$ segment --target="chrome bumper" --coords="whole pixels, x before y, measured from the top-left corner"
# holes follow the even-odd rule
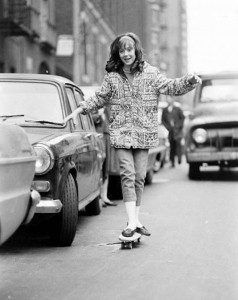
[[[186,153],[187,161],[188,162],[207,162],[226,161],[234,161],[238,160],[238,152],[199,152],[201,153],[195,152],[194,153],[188,152],[190,153]]]
[[[40,200],[40,195],[37,191],[33,189],[30,193],[30,207],[27,215],[23,223],[24,224],[28,224],[32,219],[36,211],[36,206],[39,204]]]
[[[56,199],[57,200],[49,199],[44,199],[46,200],[41,200],[37,206],[36,207],[36,213],[43,213],[41,214],[49,213],[56,214],[54,213],[59,213],[61,210],[63,205],[62,204],[60,200]]]

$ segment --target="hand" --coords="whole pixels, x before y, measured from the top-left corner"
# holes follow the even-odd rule
[[[68,120],[72,119],[75,120],[79,113],[80,115],[83,111],[83,108],[81,107],[79,107],[75,110],[62,121],[66,123]]]
[[[191,74],[193,75],[189,75],[188,80],[190,84],[201,84],[202,82],[201,78],[195,74]]]

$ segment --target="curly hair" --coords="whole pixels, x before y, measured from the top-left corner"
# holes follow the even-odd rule
[[[110,57],[106,64],[105,70],[108,72],[113,72],[122,73],[123,62],[121,60],[119,55],[119,51],[121,47],[121,43],[120,39],[125,36],[129,37],[134,41],[135,45],[135,54],[136,58],[134,62],[131,67],[131,70],[133,73],[137,71],[141,72],[143,68],[144,62],[142,59],[143,57],[143,52],[141,44],[139,37],[135,34],[131,32],[130,32],[119,35],[116,38],[112,43],[110,47]]]

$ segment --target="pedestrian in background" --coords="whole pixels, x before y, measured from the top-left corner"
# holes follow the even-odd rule
[[[108,198],[108,193],[109,175],[109,171],[111,155],[110,145],[109,128],[109,114],[110,114],[108,105],[107,107],[106,105],[103,110],[98,110],[94,113],[93,114],[93,118],[96,129],[96,131],[103,134],[103,138],[105,153],[106,157],[103,166],[103,181],[100,192],[100,195],[103,207],[110,206],[117,206],[117,204],[109,199]]]
[[[193,74],[184,76],[176,79],[169,79],[162,75],[158,68],[152,66],[147,62],[143,61],[143,56],[141,44],[138,36],[133,33],[127,33],[117,36],[112,43],[110,49],[110,57],[106,65],[106,74],[100,89],[95,94],[95,96],[89,98],[76,110],[69,116],[65,120],[72,118],[79,113],[87,113],[96,108],[100,108],[106,105],[110,105],[110,116],[109,129],[111,146],[115,148],[116,153],[119,160],[122,189],[123,198],[128,219],[127,224],[121,234],[126,237],[131,237],[136,232],[149,236],[151,232],[140,222],[140,212],[141,202],[147,166],[148,154],[149,149],[158,145],[158,102],[160,94],[171,95],[182,95],[194,89],[200,81],[199,77]]]
[[[175,158],[177,155],[178,163],[179,164],[181,164],[182,156],[182,147],[181,143],[183,136],[183,128],[184,120],[185,118],[182,110],[179,106],[174,103],[175,99],[171,96],[167,96],[167,100],[168,106],[163,109],[162,116],[162,122],[166,129],[168,130],[169,134],[168,139],[169,137],[170,149],[170,157],[171,167],[175,167]]]

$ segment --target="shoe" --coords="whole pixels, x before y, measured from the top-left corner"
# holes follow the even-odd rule
[[[105,205],[105,207],[108,206],[117,206],[117,204],[111,201],[107,202],[104,201],[103,205]]]
[[[111,201],[109,202],[105,202],[106,205],[111,206],[117,206],[117,204]]]
[[[132,237],[136,231],[136,229],[133,230],[129,228],[127,228],[122,231],[122,235],[125,237]]]
[[[138,227],[136,228],[136,232],[142,234],[140,235],[150,236],[151,234],[143,225],[142,227]]]
[[[170,168],[175,168],[175,163],[171,163]]]

